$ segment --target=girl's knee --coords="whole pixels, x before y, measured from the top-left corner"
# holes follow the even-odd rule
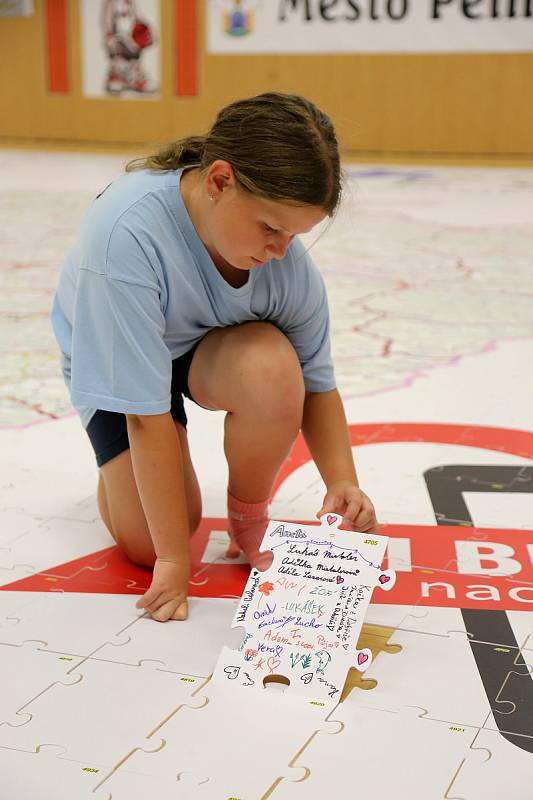
[[[157,557],[151,538],[145,531],[139,531],[137,536],[132,530],[122,533],[118,530],[115,537],[118,546],[131,562],[142,567],[153,568]],[[201,507],[189,510],[188,519],[189,528],[188,532],[189,536],[193,535],[199,526],[201,519]]]
[[[199,526],[201,521],[202,515],[201,505],[200,507],[194,509],[189,512],[189,536],[193,535]]]
[[[296,351],[285,334],[269,322],[254,322],[247,326],[246,337],[241,354],[241,367],[246,373],[248,378],[263,384],[268,381],[270,383],[289,382],[303,385],[302,372]]]
[[[139,566],[149,568],[153,568],[157,557],[151,543],[142,543],[134,541],[128,538],[117,536],[117,544],[130,561]]]
[[[97,504],[102,520],[112,537],[116,539],[110,516],[105,485],[101,474],[99,474],[97,489]]]
[[[270,323],[250,323],[244,348],[241,353],[239,373],[242,377],[244,393],[252,392],[257,401],[263,404],[269,409],[275,408],[278,412],[297,413],[302,409],[305,392],[302,372],[298,357],[290,341],[280,330]]]
[[[239,325],[243,338],[244,349],[260,352],[286,353],[297,359],[296,353],[291,343],[285,334],[271,322],[250,322]]]
[[[113,529],[113,535],[118,546],[127,557],[134,563],[140,566],[147,567],[153,567],[156,559],[154,548],[146,521],[143,514],[133,514],[124,514],[116,520]]]

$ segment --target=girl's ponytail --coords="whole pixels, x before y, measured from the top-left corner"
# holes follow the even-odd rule
[[[131,161],[126,165],[126,172],[143,169],[160,170],[164,171],[177,169],[181,167],[192,165],[200,165],[205,147],[206,136],[190,136],[180,140],[172,142],[164,146],[156,153],[145,158],[138,158]]]

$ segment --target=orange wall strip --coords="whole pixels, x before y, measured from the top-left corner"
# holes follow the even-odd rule
[[[45,14],[46,18],[48,73],[48,91],[53,92],[68,92],[69,86],[67,36],[67,5],[66,0],[46,0]]]
[[[196,96],[198,91],[198,15],[197,0],[175,0],[175,39],[176,43],[175,80],[175,94],[179,96]]]

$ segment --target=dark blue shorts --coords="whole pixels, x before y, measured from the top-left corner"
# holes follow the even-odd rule
[[[112,412],[104,410],[97,410],[88,425],[86,430],[94,450],[98,467],[102,466],[113,458],[129,448],[126,417],[125,413]],[[194,401],[190,393],[188,385],[188,374],[193,357],[199,342],[192,349],[185,354],[172,361],[171,400],[170,412],[173,419],[180,423],[186,428],[187,424],[187,418],[184,406],[184,396]]]

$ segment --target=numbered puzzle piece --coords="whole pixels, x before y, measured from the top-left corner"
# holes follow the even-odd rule
[[[208,779],[204,778],[197,778],[191,773],[181,773],[171,781],[165,780],[158,776],[129,772],[120,767],[101,784],[101,789],[110,800],[147,800],[147,798],[154,798],[154,800],[201,800],[203,793],[203,787]],[[99,800],[98,796],[93,800]]]
[[[103,776],[102,771],[98,765],[73,761],[60,757],[66,752],[65,748],[54,745],[44,745],[31,753],[0,747],[0,773],[2,777],[2,796],[19,800],[40,800],[47,797],[61,800],[112,800],[109,792],[94,793]]]
[[[484,649],[483,645],[490,644],[500,652],[508,652],[511,656],[508,669],[519,668],[522,672],[524,664],[529,671],[533,671],[533,640],[531,632],[533,631],[533,619],[530,611],[504,611],[485,609],[436,608],[429,606],[417,606],[403,618],[398,628],[403,630],[448,638],[462,634],[470,644],[475,656],[478,651],[482,658],[478,665],[486,675],[488,663],[486,655],[492,651]]]
[[[482,642],[471,642],[462,634],[451,634],[447,637],[401,630],[397,630],[388,642],[402,647],[401,653],[392,659],[386,653],[378,658],[366,673],[364,678],[377,680],[377,686],[369,691],[353,690],[352,695],[360,705],[391,711],[400,711],[408,707],[416,707],[430,718],[455,724],[482,728],[492,708],[497,708],[498,693],[506,676],[520,658],[519,651]],[[516,666],[517,670],[526,668]]]
[[[295,763],[307,768],[308,777],[300,783],[290,783],[283,781],[271,796],[273,800],[318,800],[331,795],[353,797],[355,788],[357,797],[393,798],[397,800],[413,800],[417,798],[445,798],[451,776],[466,753],[475,733],[472,729],[462,728],[437,721],[424,719],[408,712],[396,713],[364,708],[349,699],[337,706],[332,717],[342,724],[342,732],[337,736],[325,736],[318,732],[301,753]]]
[[[268,791],[284,777],[290,780],[302,780],[307,772],[303,768],[293,769],[289,764],[290,758],[301,749],[317,730],[337,731],[339,726],[326,720],[327,708],[325,703],[292,696],[273,687],[246,697],[246,702],[213,679],[203,688],[205,704],[200,708],[193,709],[183,706],[157,729],[157,734],[166,744],[155,752],[135,751],[119,769],[135,775],[151,775],[165,781],[174,782],[185,775],[197,776],[198,784],[194,797],[200,800],[244,799],[270,796]]]
[[[0,746],[34,752],[38,746],[47,743],[60,743],[67,748],[68,759],[113,767],[131,752],[165,719],[190,698],[192,693],[204,684],[202,679],[159,670],[159,664],[146,662],[137,667],[87,659],[69,672],[69,679],[76,682],[69,686],[55,684],[26,704],[23,711],[32,718],[23,725],[6,730],[6,726],[0,726]],[[41,654],[42,658],[50,658],[51,654]]]
[[[501,800],[501,798],[512,798],[512,800],[530,800],[532,792],[533,778],[533,739],[528,742],[528,749],[524,748],[524,742],[519,743],[519,736],[510,741],[494,731],[480,730],[472,744],[471,750],[458,771],[447,796],[451,800]]]
[[[388,539],[383,537],[338,530],[342,519],[339,515],[329,514],[323,517],[320,525],[315,526],[270,522],[263,540],[263,550],[270,549],[274,557],[271,566],[265,571],[252,570],[237,610],[233,625],[245,627],[245,638],[237,652],[224,647],[214,672],[221,682],[233,687],[243,687],[260,692],[268,682],[279,681],[287,687],[286,694],[337,703],[349,668],[354,665],[363,672],[371,662],[371,651],[367,648],[358,652],[356,646],[371,595],[375,587],[392,588],[396,573],[379,569]]]
[[[30,642],[22,646],[0,645],[0,746],[15,746],[12,741],[19,726],[25,727],[31,716],[26,710],[29,704],[54,684],[69,685],[78,681],[80,676],[68,674],[73,665],[71,657],[64,658],[56,653],[43,653],[38,648],[38,642]]]

